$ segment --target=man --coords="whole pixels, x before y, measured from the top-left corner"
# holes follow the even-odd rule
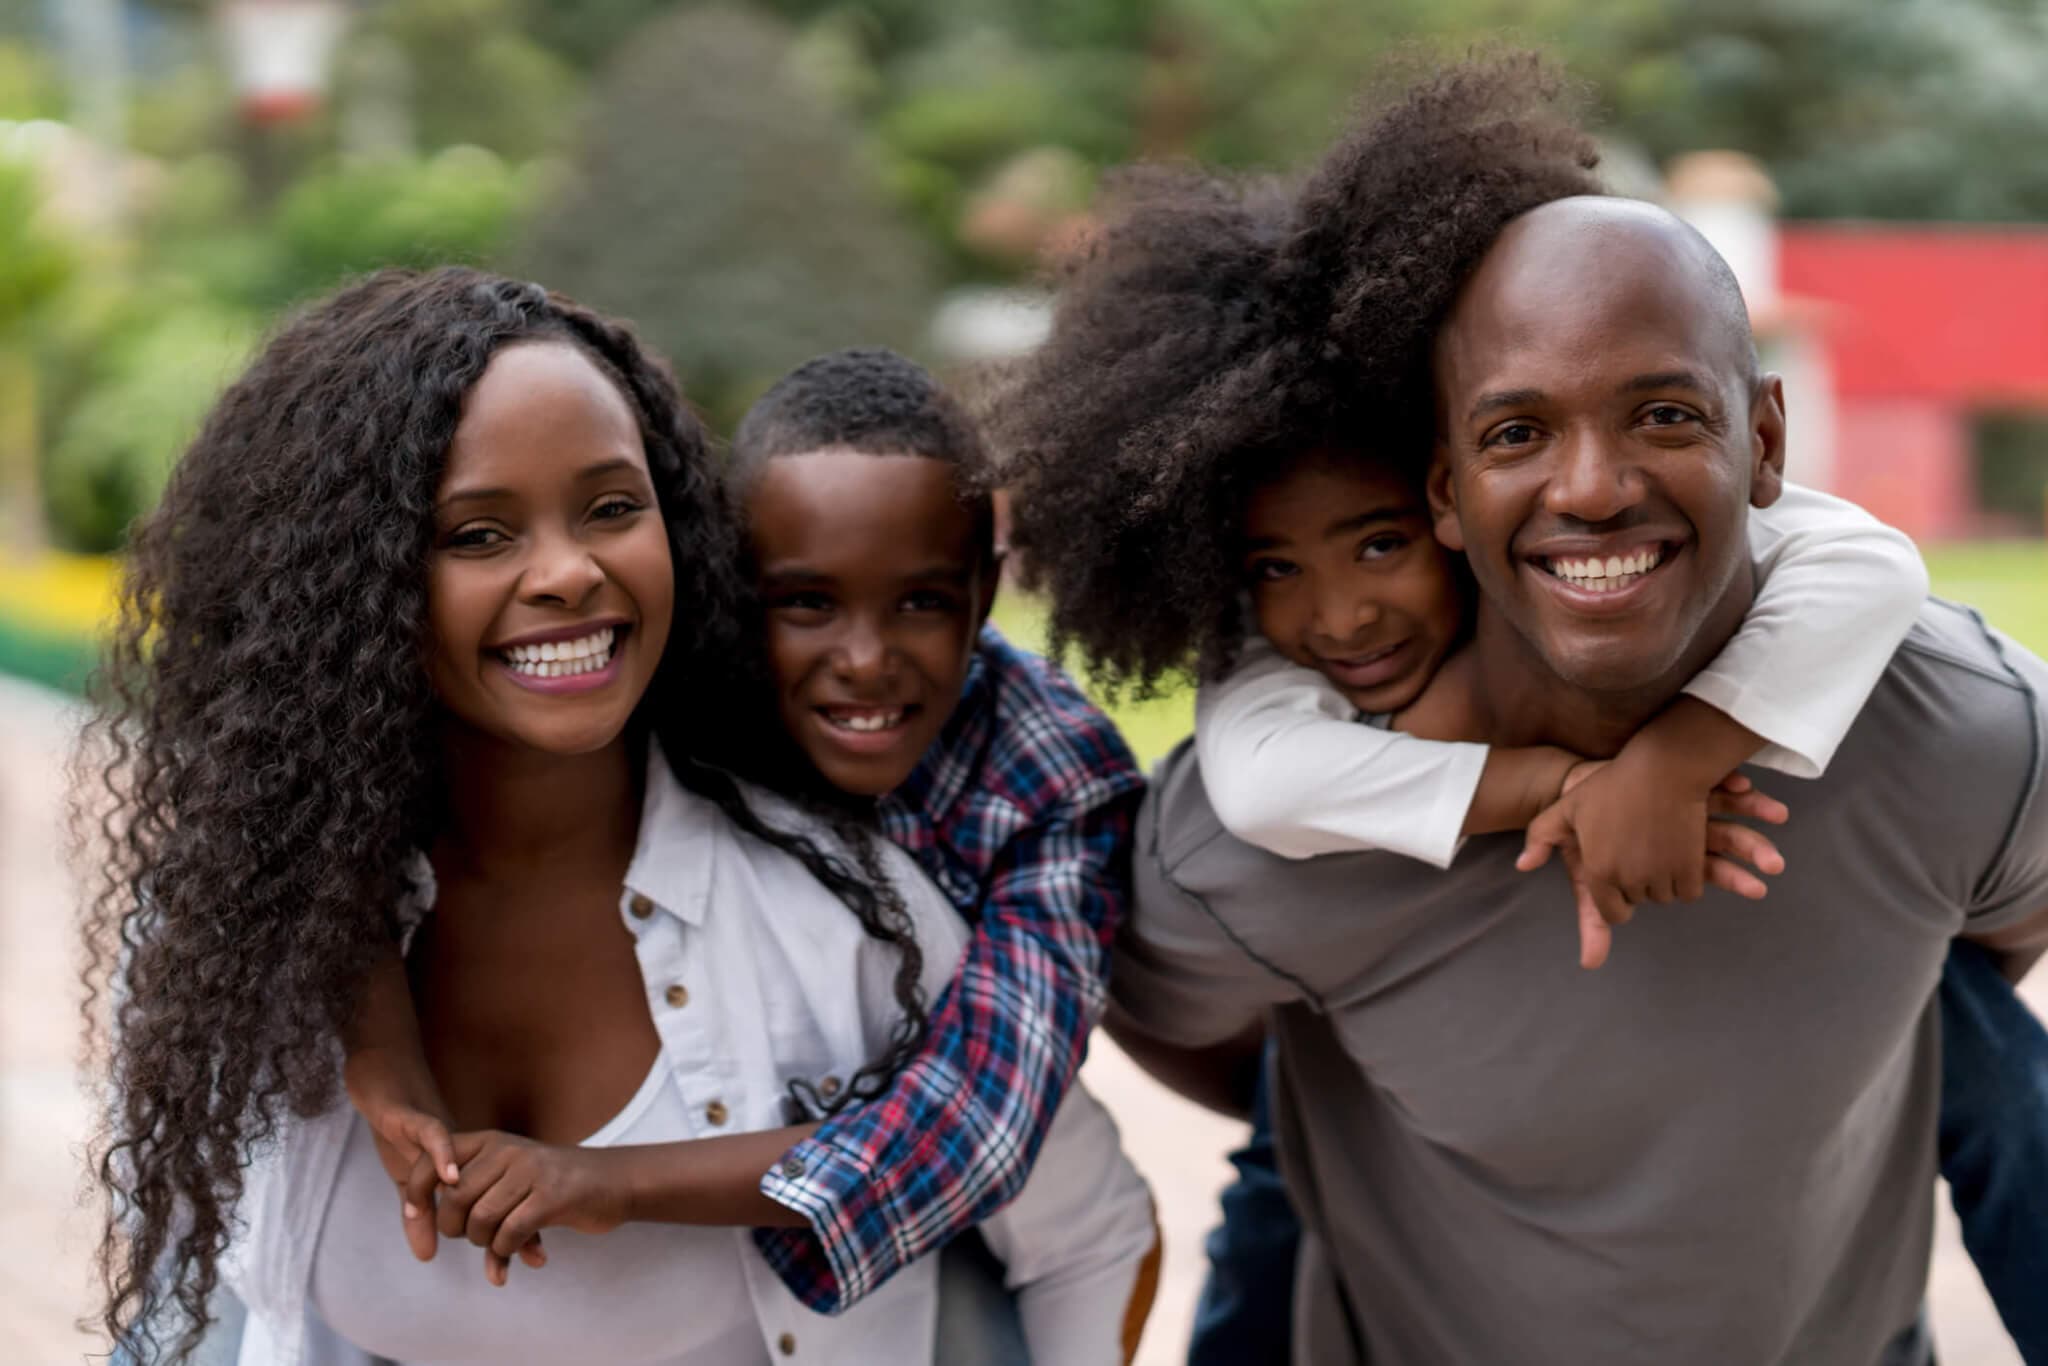
[[[1474,839],[1448,873],[1379,853],[1289,863],[1233,841],[1216,822],[1189,749],[1169,760],[1139,822],[1136,911],[1118,963],[1115,999],[1140,1027],[1181,1046],[1211,1045],[1277,1005],[1278,1122],[1291,1190],[1306,1220],[1297,1361],[1905,1364],[1929,1359],[1915,1321],[1927,1271],[1939,1062],[1932,994],[1952,938],[1964,936],[2019,956],[2048,943],[2048,792],[2041,761],[2048,669],[1960,609],[1934,604],[1899,654],[1824,778],[1798,791],[1770,901],[1756,908],[1727,897],[1638,916],[1614,961],[1594,976],[1576,969],[1562,877],[1515,872],[1516,837]],[[1472,638],[1424,698],[1438,733],[1610,755],[1724,645],[1751,600],[1745,510],[1776,498],[1784,447],[1782,385],[1759,372],[1739,293],[1723,262],[1669,214],[1622,200],[1566,198],[1524,213],[1486,251],[1438,333],[1434,357],[1439,444],[1430,487],[1441,539],[1467,554],[1483,596]],[[1551,571],[1557,559],[1657,550],[1657,567],[1621,590],[1591,596]]]

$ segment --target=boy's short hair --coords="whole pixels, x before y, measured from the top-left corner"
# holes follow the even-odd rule
[[[993,464],[979,430],[964,409],[924,367],[887,348],[842,349],[807,361],[776,382],[748,411],[735,434],[732,451],[733,473],[743,489],[768,459],[834,448],[876,455],[914,455],[952,465],[960,497],[974,518],[977,550],[984,560],[994,560]]]

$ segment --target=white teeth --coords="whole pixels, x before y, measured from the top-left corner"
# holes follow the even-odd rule
[[[904,713],[901,709],[889,712],[860,715],[836,715],[825,713],[828,722],[838,728],[857,732],[870,733],[891,728],[902,721]]]
[[[1610,592],[1626,587],[1662,563],[1662,546],[1653,546],[1625,557],[1613,556],[1605,558],[1591,557],[1580,559],[1551,559],[1544,563],[1550,573],[1582,589],[1597,592]]]
[[[574,640],[515,646],[499,652],[517,673],[532,677],[548,678],[570,676],[599,670],[609,664],[618,628],[608,627]]]

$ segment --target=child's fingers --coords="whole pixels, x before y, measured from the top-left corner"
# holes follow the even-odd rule
[[[437,1118],[422,1112],[412,1112],[406,1120],[406,1137],[429,1157],[440,1179],[452,1185],[459,1181],[459,1165],[456,1160],[452,1138],[445,1124]]]
[[[1707,860],[1707,880],[1709,884],[1746,899],[1757,900],[1765,899],[1768,890],[1764,883],[1751,871],[1725,858],[1713,857]]]
[[[434,1257],[438,1242],[434,1219],[436,1214],[434,1192],[437,1183],[431,1158],[423,1152],[415,1161],[412,1170],[401,1188],[404,1231],[409,1248],[419,1261],[430,1261]]]
[[[518,1251],[518,1258],[533,1269],[540,1269],[546,1265],[547,1257],[541,1234],[535,1232]]]
[[[1561,816],[1554,814],[1558,808],[1554,806],[1538,815],[1525,831],[1525,844],[1516,862],[1518,870],[1526,872],[1534,871],[1546,865],[1555,851],[1563,849],[1571,839],[1570,825]]]
[[[488,1246],[484,1251],[484,1265],[486,1278],[493,1286],[501,1288],[508,1284],[510,1262]]]
[[[1768,836],[1750,827],[1732,822],[1710,822],[1707,837],[1707,854],[1742,860],[1767,876],[1782,873],[1785,863],[1783,856]]]
[[[538,1249],[539,1232],[544,1216],[540,1200],[529,1196],[512,1209],[499,1224],[490,1244],[491,1251],[502,1257],[518,1256],[528,1260],[528,1248]],[[544,1264],[546,1255],[542,1251],[538,1262],[529,1260],[530,1265]]]
[[[1728,791],[1725,786],[1712,793],[1709,802],[1710,815],[1724,818],[1731,817],[1754,820],[1769,824],[1785,824],[1789,818],[1789,808],[1783,803],[1759,791],[1748,789],[1738,793]]]
[[[1753,786],[1753,782],[1739,770],[1728,775],[1718,786],[1719,790],[1737,794],[1749,791]]]
[[[1602,917],[1589,892],[1581,884],[1575,884],[1575,901],[1577,909],[1582,970],[1596,970],[1604,965],[1611,951],[1612,929]]]

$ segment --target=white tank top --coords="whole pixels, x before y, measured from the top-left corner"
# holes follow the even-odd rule
[[[592,1360],[623,1366],[766,1366],[770,1360],[741,1269],[747,1231],[634,1222],[597,1237],[557,1228],[544,1231],[549,1263],[538,1271],[515,1261],[507,1287],[493,1287],[484,1277],[481,1249],[444,1238],[433,1261],[418,1263],[403,1240],[396,1188],[383,1170],[365,1122],[355,1116],[314,1254],[311,1287],[313,1306],[326,1325],[357,1346],[402,1366],[543,1366]],[[687,1138],[687,1113],[671,1079],[673,1066],[664,1053],[622,1112],[582,1144],[591,1147],[660,1143]]]

